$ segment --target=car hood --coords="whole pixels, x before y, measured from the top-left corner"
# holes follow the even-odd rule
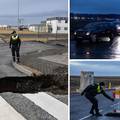
[[[76,30],[76,32],[91,32],[96,30],[94,29],[80,29]]]

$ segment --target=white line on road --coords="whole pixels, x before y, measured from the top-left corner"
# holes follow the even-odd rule
[[[113,107],[117,105],[120,105],[120,102],[117,103],[110,106]]]
[[[83,120],[92,116],[93,115],[89,115],[87,116],[86,116],[78,120]]]
[[[53,116],[59,120],[68,120],[68,107],[67,105],[63,103],[51,96],[43,92],[39,92],[41,93],[33,94],[23,94],[23,96],[27,97],[29,99],[33,102],[40,107]]]
[[[84,120],[92,116],[92,114],[91,116],[90,114],[86,116],[78,120]],[[103,110],[100,110],[101,113]]]
[[[10,105],[0,96],[0,120],[27,120],[19,113]]]

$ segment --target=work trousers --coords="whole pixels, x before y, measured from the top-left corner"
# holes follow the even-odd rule
[[[19,47],[14,46],[13,45],[11,49],[12,53],[13,60],[15,63],[17,57],[17,62],[19,62],[20,58],[19,49],[20,51]]]
[[[92,106],[90,112],[94,112],[95,111],[97,115],[99,112],[98,105],[98,101],[95,97],[91,96],[86,96],[86,97],[92,104]]]

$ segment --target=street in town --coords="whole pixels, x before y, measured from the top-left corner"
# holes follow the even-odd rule
[[[32,94],[28,92],[28,93],[23,94],[10,92],[4,92],[4,91],[0,93],[0,109],[1,107],[0,118],[3,120],[46,120],[44,119],[51,120],[57,120],[55,119],[63,120],[67,120],[67,111],[68,113],[67,106],[67,95],[55,95],[51,93],[47,92],[40,92]],[[1,38],[0,40],[0,78],[6,77],[9,76],[19,76],[17,77],[27,76],[26,74],[19,71],[13,66],[12,61],[11,51],[7,42],[6,44]],[[22,42],[21,49],[21,63],[22,65],[23,56],[29,55],[31,52],[32,54],[35,52],[41,53],[42,51],[55,49],[57,48],[58,49],[58,46],[50,44],[46,44],[38,42]],[[68,61],[64,59],[67,59],[67,55],[65,52],[64,55],[63,61]],[[52,62],[60,63],[56,61],[59,61],[53,58],[55,60]],[[42,56],[38,56],[39,57],[34,59],[40,59],[38,58]],[[26,59],[27,62],[30,59]],[[58,58],[60,57],[58,53]],[[63,63],[62,61],[60,64],[63,64]],[[59,47],[63,47],[64,46],[59,46]],[[52,59],[49,60],[52,61]],[[68,63],[64,63],[64,64],[66,64]],[[43,60],[45,59],[44,57]],[[59,113],[58,111],[59,109]]]

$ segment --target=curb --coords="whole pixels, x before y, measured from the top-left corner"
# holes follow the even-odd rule
[[[18,70],[23,73],[29,76],[38,75],[42,75],[44,73],[41,73],[41,72],[37,70],[24,65],[22,65],[15,63],[12,62],[13,66]]]

